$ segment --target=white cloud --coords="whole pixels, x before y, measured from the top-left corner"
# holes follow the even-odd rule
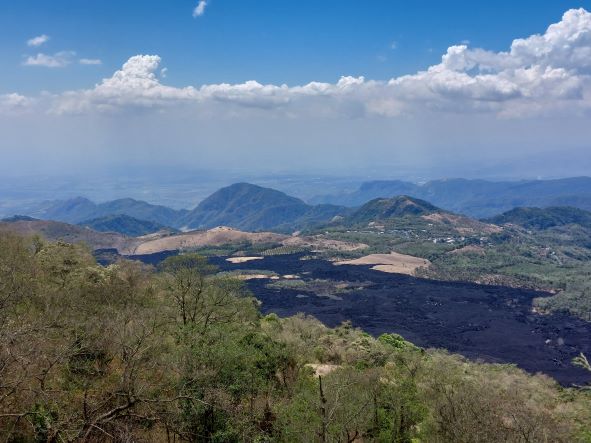
[[[121,70],[115,72],[113,76],[104,80],[94,88],[90,90],[74,91],[66,92],[59,97],[53,111],[62,112],[80,112],[96,108],[100,110],[114,109],[118,107],[135,106],[155,107],[196,98],[196,91],[193,87],[183,88],[178,88],[162,85],[157,78],[155,73],[159,67],[161,59],[155,55],[139,55],[130,58],[123,66]]]
[[[193,11],[193,17],[199,17],[203,15],[208,4],[206,0],[199,0],[198,4],[196,6]]]
[[[121,69],[91,89],[67,92],[53,98],[52,110],[62,113],[112,110],[127,107],[159,108],[183,104],[208,112],[227,112],[236,116],[238,107],[244,107],[285,112],[288,116],[333,115],[357,116],[368,115],[396,116],[405,114],[418,115],[424,112],[482,113],[486,112],[505,117],[557,112],[585,112],[591,109],[591,14],[583,9],[568,10],[560,22],[552,25],[542,34],[515,40],[507,51],[499,52],[459,45],[449,47],[439,63],[417,73],[394,78],[387,81],[375,81],[345,76],[335,83],[313,82],[298,86],[263,84],[253,80],[237,84],[214,84],[179,88],[162,84],[167,68],[161,68],[161,58],[156,55],[138,55],[130,58]],[[39,54],[34,62],[50,67],[55,55],[46,60]]]
[[[38,53],[37,55],[27,57],[23,64],[26,66],[32,66],[54,68],[60,68],[64,67],[68,65],[72,62],[72,58],[75,56],[75,52],[71,51],[60,51],[60,52],[50,55],[42,53]]]
[[[81,58],[79,61],[80,64],[85,65],[101,65],[103,60],[97,59]]]
[[[50,38],[48,35],[42,34],[44,35],[37,36],[28,40],[26,44],[30,47],[37,47],[41,46],[47,42]]]
[[[0,113],[7,113],[11,114],[18,113],[28,110],[33,103],[32,99],[21,95],[16,93],[11,93],[9,94],[0,94]]]

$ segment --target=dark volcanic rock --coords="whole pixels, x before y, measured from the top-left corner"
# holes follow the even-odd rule
[[[419,346],[443,348],[470,358],[499,363],[513,363],[531,373],[541,372],[550,375],[564,385],[587,383],[589,375],[582,369],[572,365],[571,360],[581,352],[591,355],[591,324],[566,315],[540,315],[531,312],[532,299],[546,294],[529,290],[495,286],[486,286],[469,283],[433,281],[395,274],[388,274],[372,270],[367,266],[335,266],[324,260],[300,260],[301,255],[280,255],[235,265],[215,256],[209,260],[224,270],[249,269],[262,269],[274,271],[280,274],[298,274],[304,279],[324,279],[353,282],[372,282],[371,286],[340,295],[341,301],[308,293],[301,298],[302,290],[266,288],[267,280],[250,280],[248,284],[253,293],[262,303],[263,313],[274,312],[281,316],[290,316],[300,312],[314,316],[329,326],[336,326],[346,320],[374,335],[389,332],[398,333]],[[164,257],[143,256],[138,258],[153,264]]]

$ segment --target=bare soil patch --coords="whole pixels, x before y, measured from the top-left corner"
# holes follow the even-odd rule
[[[374,265],[371,269],[383,272],[400,274],[415,275],[415,271],[419,268],[424,267],[429,267],[431,264],[429,260],[394,252],[389,253],[391,254],[372,254],[353,260],[335,262],[334,265]]]
[[[422,216],[423,219],[433,222],[445,224],[453,226],[457,232],[463,235],[472,235],[477,233],[488,234],[500,233],[503,229],[496,225],[482,222],[458,215],[445,213],[434,213],[432,214]]]
[[[127,255],[135,255],[152,254],[164,251],[180,250],[199,247],[220,245],[244,242],[260,243],[273,242],[281,242],[287,236],[268,232],[253,233],[241,231],[226,227],[219,227],[205,231],[194,231],[186,233],[147,241],[139,245],[124,252]]]
[[[262,260],[263,258],[264,257],[256,256],[252,256],[248,257],[230,257],[225,260],[229,262],[236,264],[249,262],[250,261],[258,260]]]
[[[315,251],[330,250],[345,252],[355,251],[365,249],[369,247],[367,244],[361,243],[348,242],[339,240],[327,239],[320,236],[306,236],[302,237],[298,236],[293,236],[283,241],[284,246],[290,246],[307,247],[311,248]]]
[[[471,254],[484,255],[486,254],[484,248],[480,246],[472,245],[468,245],[451,251],[450,250],[449,254]]]

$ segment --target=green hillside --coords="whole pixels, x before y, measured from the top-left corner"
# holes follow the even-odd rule
[[[344,208],[330,205],[310,206],[301,200],[276,190],[246,183],[239,183],[220,189],[203,201],[183,218],[179,225],[192,229],[201,228],[210,228],[222,225],[249,231],[274,230],[288,230],[298,229],[311,223],[328,221],[337,214],[344,212]]]
[[[512,224],[521,226],[528,229],[545,229],[572,224],[576,224],[586,228],[591,228],[591,212],[573,207],[550,207],[546,208],[524,207],[519,207],[487,220],[493,223],[501,225],[506,224]]]
[[[96,231],[103,232],[115,232],[134,237],[145,235],[167,229],[171,229],[163,225],[150,221],[142,220],[122,214],[110,215],[89,220],[77,224],[80,226],[88,227]]]
[[[388,220],[388,219],[404,217],[416,217],[442,211],[426,201],[406,196],[398,196],[391,198],[381,198],[372,200],[365,204],[355,211],[349,216],[345,218],[344,223],[354,224],[359,223],[365,223]]]

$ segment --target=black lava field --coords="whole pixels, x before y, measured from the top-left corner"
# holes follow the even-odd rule
[[[459,282],[446,282],[429,280],[371,270],[370,266],[334,265],[327,261],[318,259],[301,260],[301,255],[294,254],[267,257],[263,259],[239,264],[232,264],[219,257],[210,258],[211,262],[219,266],[222,270],[255,269],[273,271],[281,275],[296,274],[304,280],[319,279],[352,282],[370,282],[369,286],[331,298],[318,296],[300,290],[267,288],[268,279],[255,279],[247,281],[249,288],[262,303],[263,314],[273,312],[281,316],[290,316],[301,312],[315,317],[332,328],[346,320],[371,334],[397,333],[419,346],[443,348],[470,358],[497,363],[513,363],[531,373],[541,372],[553,377],[563,385],[581,384],[590,380],[587,372],[571,364],[571,359],[581,352],[591,355],[591,323],[565,315],[542,315],[531,312],[532,299],[546,294],[530,290]],[[169,255],[136,256],[136,258],[154,264]]]

